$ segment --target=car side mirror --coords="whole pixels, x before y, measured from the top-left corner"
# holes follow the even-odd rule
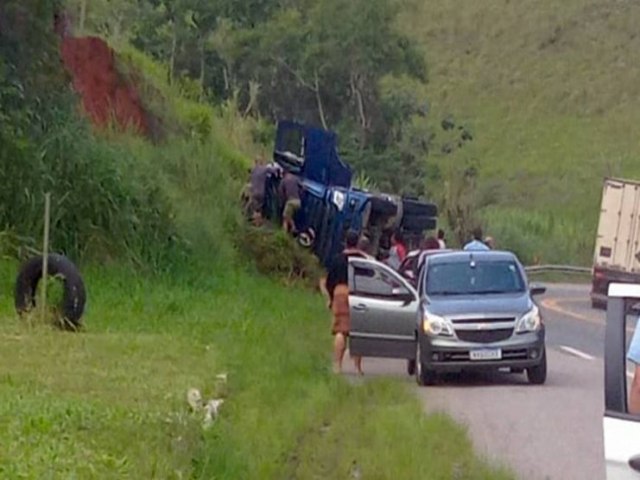
[[[538,284],[532,284],[530,287],[530,293],[532,296],[541,295],[545,293],[546,293],[546,287],[542,285]]]
[[[413,293],[404,288],[392,288],[392,295],[398,300],[403,302],[403,305],[407,305],[416,299]]]

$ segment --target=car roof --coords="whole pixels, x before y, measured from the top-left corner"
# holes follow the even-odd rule
[[[479,250],[475,251],[471,250],[469,251],[454,251],[444,252],[440,255],[430,255],[428,261],[430,265],[443,263],[466,262],[470,261],[472,259],[478,261],[518,261],[517,257],[514,253],[507,251],[494,251],[496,250],[483,251]]]

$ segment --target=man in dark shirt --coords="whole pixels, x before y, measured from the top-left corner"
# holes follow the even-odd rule
[[[350,325],[349,288],[348,283],[349,257],[356,256],[367,258],[366,254],[357,248],[359,240],[359,234],[351,229],[346,235],[346,248],[334,258],[329,267],[327,276],[321,283],[322,292],[328,297],[328,305],[333,314],[332,331],[334,338],[334,372],[340,373],[342,369],[342,363],[346,347],[346,340],[349,335]],[[362,358],[353,356],[353,360],[358,374],[362,375]]]
[[[269,166],[266,165],[263,159],[260,157],[255,160],[253,168],[250,175],[249,189],[250,197],[250,206],[253,219],[256,224],[260,224],[262,221],[262,212],[264,203],[265,195],[266,180],[268,175],[271,170]]]
[[[295,231],[294,217],[301,205],[300,194],[300,185],[298,177],[291,172],[287,172],[281,182],[279,188],[280,194],[284,201],[283,218],[283,227],[286,232],[290,233]]]

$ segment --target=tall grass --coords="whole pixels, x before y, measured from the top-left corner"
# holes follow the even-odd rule
[[[152,142],[121,133],[116,128],[96,133],[71,105],[46,111],[44,127],[26,138],[12,141],[11,126],[0,129],[0,134],[7,142],[0,142],[0,229],[10,233],[3,237],[4,250],[14,251],[15,247],[27,245],[37,248],[42,228],[42,205],[45,192],[52,192],[52,249],[67,254],[76,260],[127,261],[137,266],[158,271],[172,268],[178,263],[203,256],[223,262],[233,258],[233,232],[238,223],[239,193],[250,163],[247,154],[265,152],[255,140],[264,140],[264,131],[268,126],[259,121],[241,118],[233,101],[217,107],[207,106],[185,96],[188,89],[166,83],[165,68],[128,46],[119,61],[120,72],[140,91],[156,134]],[[78,99],[64,92],[72,103]]]
[[[18,264],[0,260],[0,357],[14,360],[0,363],[0,478],[165,478],[170,479],[347,478],[354,459],[359,463],[364,478],[457,478],[482,479],[510,477],[489,469],[475,457],[463,430],[446,417],[424,417],[417,398],[399,382],[390,379],[356,387],[330,373],[329,315],[319,296],[278,286],[270,280],[229,267],[219,268],[204,262],[176,275],[144,275],[129,268],[93,266],[82,270],[91,295],[83,333],[71,335],[21,324],[14,314],[10,286]],[[201,389],[206,398],[225,395],[220,417],[210,430],[202,430],[202,416],[189,413],[185,394],[192,386]],[[220,386],[215,377],[219,372],[228,372],[227,386]]]
[[[159,264],[162,258],[175,244],[176,234],[171,221],[171,207],[166,196],[159,190],[155,171],[142,169],[126,149],[95,137],[84,122],[60,112],[58,124],[24,148],[18,157],[8,156],[12,153],[2,149],[0,155],[0,183],[4,186],[0,191],[0,224],[23,238],[25,242],[37,246],[42,229],[44,192],[52,192],[51,244],[54,250],[62,251],[73,257],[98,256],[105,258],[126,257],[138,263]]]
[[[559,213],[539,211],[527,211],[520,209],[492,208],[485,211],[483,217],[485,224],[485,233],[495,238],[498,248],[507,248],[514,251],[525,264],[546,263],[590,266],[595,235],[595,230],[592,223],[587,220],[573,220]]]

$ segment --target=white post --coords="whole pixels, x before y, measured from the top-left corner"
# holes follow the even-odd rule
[[[42,298],[41,313],[43,324],[46,320],[47,287],[48,265],[49,235],[50,221],[50,193],[46,193],[45,196],[44,230],[43,249],[43,258],[42,281]]]

